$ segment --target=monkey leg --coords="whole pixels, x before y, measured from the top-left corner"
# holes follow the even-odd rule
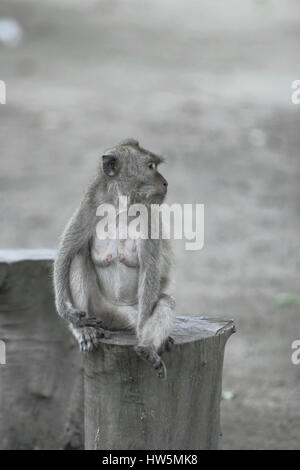
[[[139,344],[151,347],[157,352],[162,348],[168,339],[173,327],[175,301],[171,296],[163,294],[158,301],[150,317],[146,321],[139,335]]]
[[[89,260],[88,254],[79,253],[73,259],[70,270],[70,288],[73,306],[78,313],[79,311],[79,319],[74,323],[70,323],[70,329],[78,342],[81,350],[84,351],[92,351],[98,347],[100,338],[107,338],[110,336],[109,332],[101,327],[102,321],[93,316],[89,315],[89,307],[91,296],[95,298],[91,299],[96,303],[96,299],[101,306],[101,301],[99,289],[95,279],[94,271]]]
[[[156,305],[151,316],[146,321],[139,335],[139,342],[135,349],[138,355],[144,359],[150,362],[157,371],[160,378],[166,378],[166,368],[164,363],[159,354],[161,354],[165,351],[169,350],[173,342],[172,338],[169,336],[172,330],[173,325],[175,302],[171,296],[165,294],[161,296]]]

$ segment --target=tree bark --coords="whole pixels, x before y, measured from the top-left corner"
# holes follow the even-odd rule
[[[84,364],[85,409],[85,448],[101,450],[125,450],[132,449],[161,450],[218,449],[220,430],[220,404],[223,360],[225,344],[228,338],[234,331],[233,321],[198,317],[180,317],[176,318],[175,328],[172,335],[175,341],[172,351],[163,355],[168,371],[168,378],[162,382],[148,363],[142,361],[134,352],[135,336],[129,333],[117,332],[110,339],[104,340],[95,353],[85,355]]]

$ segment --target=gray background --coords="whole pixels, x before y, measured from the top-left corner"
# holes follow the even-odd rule
[[[175,242],[176,264],[175,276],[178,313],[234,317],[239,332],[228,342],[225,360],[224,387],[228,400],[222,401],[223,448],[258,449],[299,448],[300,414],[300,367],[291,363],[291,342],[299,337],[299,305],[278,305],[277,296],[284,292],[299,294],[299,187],[300,107],[291,103],[291,81],[299,79],[300,1],[250,0],[182,0],[110,1],[84,0],[1,0],[0,16],[11,16],[19,21],[24,31],[23,41],[14,48],[0,44],[0,78],[7,83],[7,104],[0,106],[1,169],[0,180],[1,248],[54,248],[62,228],[76,206],[95,171],[102,151],[126,137],[136,137],[144,146],[167,156],[167,162],[162,171],[169,180],[169,202],[205,203],[205,248],[198,252],[186,252],[182,242]]]

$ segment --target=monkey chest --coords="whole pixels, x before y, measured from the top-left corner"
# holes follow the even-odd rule
[[[126,305],[133,305],[137,303],[137,294],[139,278],[139,266],[136,241],[132,240],[101,240],[95,239],[91,251],[92,259],[95,267],[102,293],[107,299],[115,304]]]
[[[136,241],[128,239],[124,240],[113,240],[109,239],[105,240],[100,240],[95,238],[92,245],[92,258],[95,265],[102,268],[108,267],[112,267],[116,268],[120,265],[129,267],[130,268],[138,268],[139,264],[137,250]]]

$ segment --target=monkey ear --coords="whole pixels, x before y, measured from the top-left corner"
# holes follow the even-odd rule
[[[118,174],[120,170],[120,166],[119,161],[117,157],[113,155],[104,155],[102,156],[103,166],[103,170],[106,175],[110,177],[114,177]]]

